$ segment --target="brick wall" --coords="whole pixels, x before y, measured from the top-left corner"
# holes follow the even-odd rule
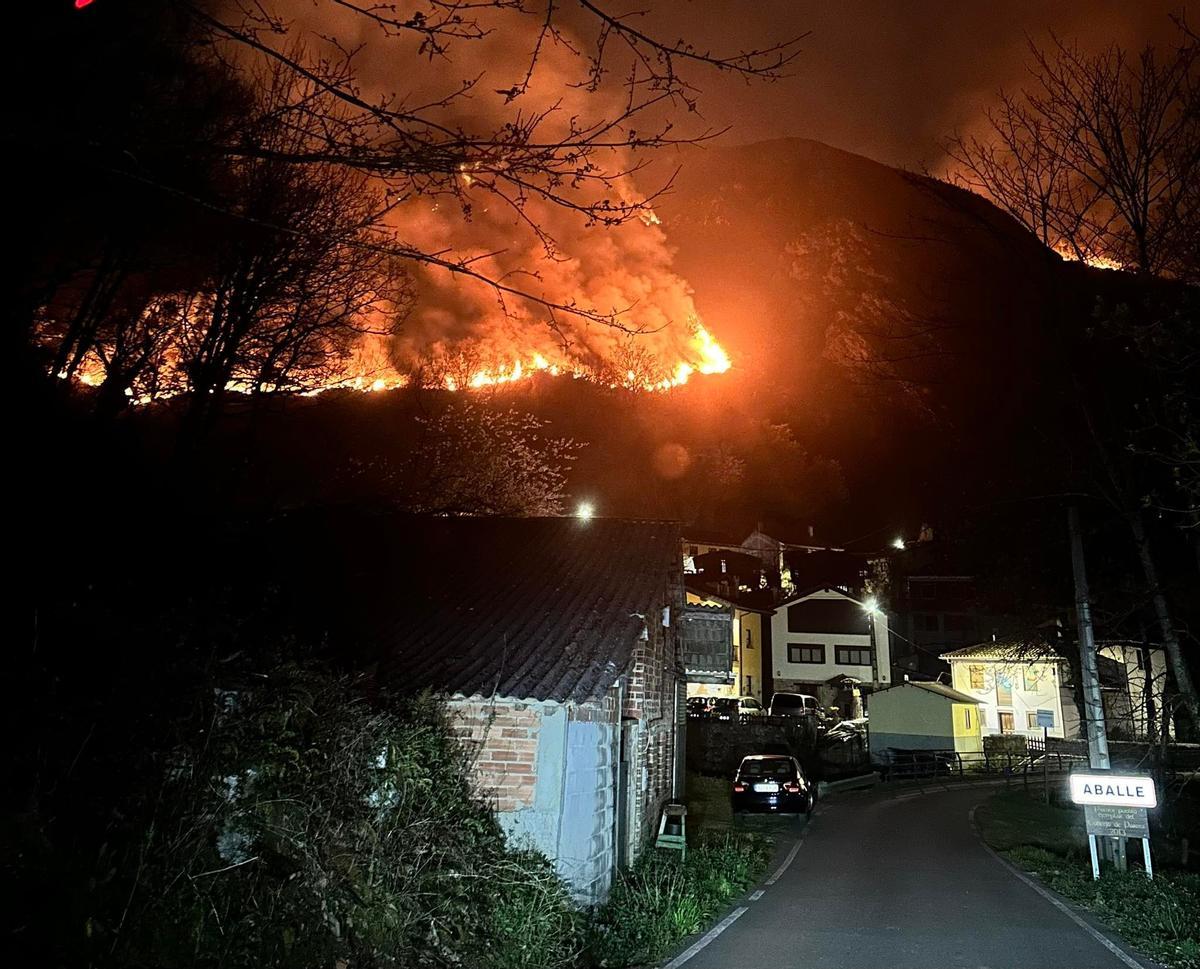
[[[684,689],[679,641],[673,624],[678,622],[684,599],[681,583],[672,582],[665,594],[664,605],[670,605],[672,626],[662,626],[660,609],[647,617],[647,638],[636,643],[628,678],[623,716],[639,720],[631,784],[636,785],[636,799],[629,827],[632,857],[656,834],[661,809],[672,797],[675,768],[676,736],[684,736],[678,730],[676,688]]]
[[[538,705],[505,699],[492,700],[472,699],[450,701],[456,732],[466,741],[474,756],[474,784],[479,792],[493,797],[496,810],[502,813],[517,811],[533,805],[537,776],[537,751],[543,713]]]

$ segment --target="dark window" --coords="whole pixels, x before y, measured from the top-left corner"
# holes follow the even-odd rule
[[[936,583],[925,581],[910,581],[909,586],[910,596],[915,599],[935,599],[937,590]]]
[[[756,760],[747,760],[742,763],[739,772],[739,778],[743,780],[768,779],[791,780],[796,777],[795,767],[790,758],[779,757]]]
[[[836,661],[837,665],[871,666],[871,650],[865,647],[837,646],[835,650]]]
[[[947,613],[944,617],[945,629],[955,631],[967,631],[973,628],[972,618],[968,615],[964,614]]]
[[[825,662],[825,646],[818,644],[788,644],[788,661],[792,663],[802,663],[821,664]]]
[[[753,637],[751,629],[743,627],[744,644],[744,648],[749,649],[753,649]]]
[[[915,613],[913,618],[915,631],[920,632],[928,632],[935,633],[939,631],[939,616],[935,613]]]

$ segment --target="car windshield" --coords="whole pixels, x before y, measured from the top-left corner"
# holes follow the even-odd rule
[[[786,758],[773,758],[760,760],[747,760],[742,763],[739,773],[740,778],[746,780],[767,779],[786,780],[794,778],[794,768],[790,760]]]
[[[773,706],[778,708],[795,709],[804,709],[806,704],[806,698],[799,696],[783,696],[777,695],[773,700]]]

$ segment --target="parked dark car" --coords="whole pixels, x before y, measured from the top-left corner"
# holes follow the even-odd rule
[[[695,696],[687,698],[687,714],[689,718],[699,719],[707,717],[709,713],[709,709],[708,698],[700,696]]]
[[[739,705],[738,700],[734,698],[719,697],[713,699],[710,708],[710,716],[720,720],[737,720],[739,716]]]
[[[758,812],[810,814],[815,806],[817,788],[810,783],[796,759],[785,755],[752,755],[744,758],[733,781],[731,799],[733,812]]]

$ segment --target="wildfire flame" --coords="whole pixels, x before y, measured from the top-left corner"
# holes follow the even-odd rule
[[[1053,246],[1053,250],[1065,260],[1076,262],[1082,262],[1094,268],[1110,270],[1125,270],[1124,264],[1108,257],[1096,254],[1087,254],[1082,257],[1065,241],[1060,241]]]
[[[676,363],[668,376],[655,380],[629,368],[618,378],[588,368],[578,362],[554,361],[541,352],[515,355],[509,363],[493,363],[455,374],[440,376],[436,385],[450,391],[475,391],[520,383],[540,375],[561,376],[605,382],[611,387],[646,392],[665,392],[686,384],[694,374],[715,375],[730,370],[731,362],[727,352],[698,320],[691,320],[685,358]],[[292,390],[299,396],[313,397],[334,390],[376,393],[408,387],[414,380],[410,375],[397,371],[380,348],[363,347],[347,360],[342,375],[315,386]],[[59,373],[89,387],[99,387],[107,377],[104,361],[90,353],[71,374]],[[176,375],[152,395],[125,388],[125,395],[136,405],[166,400],[184,393],[183,380]],[[235,380],[226,385],[226,391],[250,395],[256,388],[244,381]],[[279,391],[290,388],[267,386],[262,390]]]

